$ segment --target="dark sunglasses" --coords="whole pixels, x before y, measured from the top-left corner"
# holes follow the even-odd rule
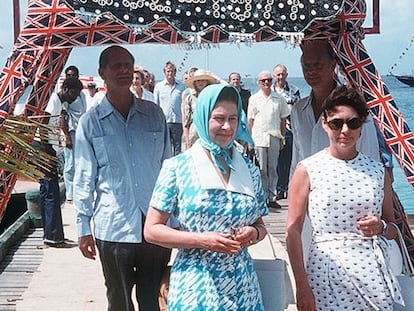
[[[267,82],[270,83],[272,82],[272,78],[267,78],[269,79],[261,79],[260,82],[265,83]]]
[[[355,130],[359,128],[363,125],[364,122],[359,118],[355,118],[357,117],[350,119],[346,120],[340,119],[333,119],[327,122],[328,125],[331,130],[338,130],[342,129],[344,124],[346,124],[349,129]]]

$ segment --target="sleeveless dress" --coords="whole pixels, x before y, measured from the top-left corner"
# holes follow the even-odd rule
[[[259,169],[248,159],[244,158],[233,148],[233,164],[236,170],[231,172],[229,184],[225,189],[212,164],[208,159],[200,144],[196,142],[193,147],[173,158],[165,160],[155,187],[150,205],[156,209],[170,213],[178,220],[180,230],[194,232],[214,231],[226,233],[231,233],[232,228],[239,228],[253,223],[260,217],[268,213],[261,184]],[[179,249],[171,270],[170,283],[167,302],[169,311],[264,311],[258,278],[254,269],[253,261],[248,252],[247,248],[243,248],[236,254],[225,254],[197,248]]]
[[[310,189],[308,211],[313,231],[309,255],[306,265],[306,269],[309,282],[314,294],[318,310],[393,310],[393,302],[403,303],[398,282],[392,272],[381,250],[380,244],[382,240],[377,237],[369,238],[362,236],[357,228],[356,223],[359,218],[369,215],[381,216],[383,199],[384,171],[382,164],[360,153],[354,159],[347,161],[335,158],[325,149],[302,161],[310,179]]]

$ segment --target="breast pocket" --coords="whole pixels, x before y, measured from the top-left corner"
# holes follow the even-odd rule
[[[102,137],[93,137],[92,142],[99,168],[102,167],[109,165],[109,158],[106,150],[109,146],[108,147],[107,143],[111,138],[114,139],[116,138],[113,136],[106,136]]]
[[[164,133],[160,131],[149,131],[143,133],[143,141],[145,145],[145,153],[148,154],[153,155],[152,160],[155,161],[162,161],[164,153],[165,146],[164,143]]]

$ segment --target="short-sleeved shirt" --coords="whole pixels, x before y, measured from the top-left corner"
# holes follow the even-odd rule
[[[82,91],[79,96],[71,103],[66,102],[62,102],[57,94],[58,93],[52,93],[51,97],[45,110],[47,112],[54,116],[60,115],[63,109],[67,112],[68,118],[67,122],[69,131],[76,131],[77,126],[80,118],[86,111],[86,99],[85,95]],[[53,125],[57,125],[58,117],[52,117],[51,121]]]
[[[252,129],[252,137],[254,142],[257,147],[270,147],[270,135],[278,138],[282,138],[281,127],[281,120],[290,115],[290,108],[283,97],[272,91],[268,97],[260,90],[251,96],[249,100],[247,119],[253,119],[254,121]]]
[[[64,109],[67,113],[68,117],[67,122],[69,132],[71,131],[75,131],[80,117],[86,110],[86,102],[79,96],[70,104],[64,100],[63,103],[57,93],[52,93],[52,94],[45,109],[45,111],[51,115],[48,124],[54,127],[54,130],[53,130],[55,137],[49,136],[51,137],[49,143],[52,144],[54,149],[56,150],[57,154],[63,152],[63,145],[60,144],[65,140],[65,136],[60,126],[60,115]],[[59,145],[56,145],[56,139],[60,140],[59,141]]]
[[[182,93],[186,87],[181,81],[175,80],[172,86],[165,79],[159,82],[155,85],[154,92],[155,103],[159,105],[162,109],[164,113],[167,123],[182,123],[182,114],[181,110],[182,98]]]

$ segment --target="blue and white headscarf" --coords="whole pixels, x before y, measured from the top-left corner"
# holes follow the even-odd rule
[[[201,145],[205,148],[210,151],[214,164],[225,174],[225,170],[219,160],[222,157],[230,169],[234,169],[231,158],[229,155],[228,150],[233,147],[234,140],[239,140],[246,142],[251,146],[254,146],[254,144],[247,126],[247,118],[242,108],[242,101],[239,93],[233,86],[224,84],[214,84],[206,87],[200,92],[194,109],[193,122],[200,140]],[[223,148],[211,141],[209,134],[209,130],[208,126],[211,113],[215,106],[218,98],[221,92],[225,88],[233,88],[238,97],[237,103],[238,119],[238,128],[235,137],[233,141]]]

